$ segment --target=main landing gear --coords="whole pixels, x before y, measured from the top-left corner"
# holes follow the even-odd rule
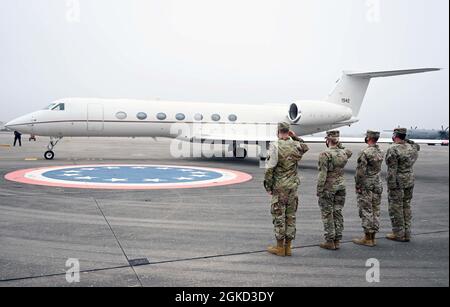
[[[44,154],[44,158],[47,160],[53,160],[55,155],[53,151],[54,148],[62,138],[63,137],[51,137],[50,140],[48,147],[47,145],[48,152],[47,150]]]
[[[242,159],[244,159],[248,157],[248,149],[243,147],[239,146],[238,142],[233,142],[233,146],[230,146],[230,150],[232,150],[234,159],[235,158]],[[268,142],[258,143],[257,141],[256,145],[260,147],[260,152],[259,157],[261,161],[265,161],[267,158],[268,151],[270,143]],[[247,145],[249,144],[244,144]]]
[[[263,162],[267,161],[269,149],[270,147],[270,142],[258,142],[259,148],[260,148],[259,157],[261,162]]]
[[[238,142],[234,141],[233,143],[229,145],[229,151],[232,151],[233,155],[234,158],[243,159],[244,159],[248,156],[248,152],[246,148],[242,148]]]
[[[233,157],[235,158],[244,159],[246,158],[248,154],[247,149],[238,147],[233,149]]]

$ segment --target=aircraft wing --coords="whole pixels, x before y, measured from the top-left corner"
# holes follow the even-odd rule
[[[251,135],[245,134],[241,135],[237,134],[202,134],[193,138],[195,140],[200,140],[210,142],[223,142],[221,141],[230,142],[234,142],[232,141],[241,142],[247,142],[251,143],[260,142],[269,142],[276,141],[278,137],[269,137],[265,135],[261,135],[257,134],[249,134]]]
[[[277,125],[243,125],[245,124],[230,125],[223,127],[219,127],[216,125],[211,125],[205,124],[194,129],[192,134],[190,135],[191,141],[198,142],[201,140],[203,142],[234,142],[232,141],[241,142],[247,142],[251,143],[260,142],[269,142],[277,140],[276,133]]]
[[[253,143],[271,142],[277,140],[276,133],[276,126],[263,127],[263,129],[257,129],[250,125],[236,125],[227,130],[219,129],[213,125],[211,126],[206,126],[199,130],[195,131],[189,138],[191,142],[213,142],[217,143],[222,142],[235,142],[233,141],[244,143],[244,142]],[[364,137],[341,137],[340,141],[345,144],[361,144],[365,143]],[[419,144],[434,145],[448,145],[448,141],[436,140],[414,139],[413,141]],[[304,136],[303,139],[306,143],[324,143],[324,136]],[[392,138],[381,138],[378,143],[385,144],[389,144],[393,143]]]
[[[190,141],[214,142],[234,142],[234,141],[243,143],[246,142],[253,143],[272,142],[277,140],[277,137],[268,137],[265,135],[254,134],[250,135],[224,134],[202,134],[201,136],[195,137]],[[450,141],[446,140],[435,140],[417,139],[413,139],[414,142],[420,145],[433,145],[448,146]],[[366,140],[362,137],[344,137],[340,139],[341,143],[346,144],[364,144]],[[307,143],[313,144],[316,143],[322,144],[325,142],[324,137],[301,137]],[[378,143],[383,144],[391,144],[393,143],[392,139],[388,138],[383,138],[378,141]]]
[[[450,141],[446,140],[437,140],[415,139],[411,139],[416,143],[422,145],[437,145],[448,146]],[[361,137],[341,137],[340,142],[344,144],[356,144],[365,143],[365,138]],[[303,140],[307,143],[324,143],[324,137],[303,137]],[[388,138],[383,138],[379,139],[378,143],[383,144],[391,144],[393,143],[392,139]]]

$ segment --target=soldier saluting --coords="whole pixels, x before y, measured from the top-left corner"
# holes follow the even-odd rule
[[[344,168],[352,154],[350,150],[344,148],[339,141],[340,131],[327,131],[326,144],[328,149],[320,154],[319,161],[319,174],[317,188],[317,195],[319,198],[319,204],[321,211],[325,234],[325,242],[319,245],[322,248],[332,250],[339,249],[344,227],[344,221],[342,211],[345,205],[346,193],[346,189],[344,172]]]
[[[412,141],[406,139],[407,129],[403,128],[398,128],[394,130],[393,139],[394,143],[389,149],[386,156],[386,163],[388,167],[388,187],[389,213],[391,220],[393,233],[387,235],[387,239],[400,242],[409,242],[411,238],[411,219],[412,221],[411,204],[415,181],[413,167],[418,158],[418,153],[420,150],[420,146]]]
[[[277,245],[268,247],[268,252],[280,256],[292,256],[291,244],[296,235],[296,214],[298,207],[298,188],[300,184],[300,180],[298,176],[298,163],[309,148],[304,142],[291,131],[289,123],[280,123],[278,126],[278,141],[272,143],[269,150],[264,182],[264,186],[267,192],[272,195],[271,212],[273,219],[274,228]]]
[[[379,231],[380,225],[380,208],[383,188],[380,174],[384,157],[384,153],[377,143],[380,137],[380,132],[368,130],[366,136],[366,142],[369,146],[359,154],[357,162],[357,168],[355,178],[357,199],[360,217],[362,221],[362,226],[365,234],[364,238],[352,240],[355,244],[373,247],[376,245],[376,235]]]

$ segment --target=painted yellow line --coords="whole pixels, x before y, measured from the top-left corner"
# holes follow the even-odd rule
[[[0,144],[0,147],[4,147],[9,148],[12,146],[10,145],[4,144]]]
[[[27,161],[36,161],[39,159],[35,158],[27,158],[23,160]]]

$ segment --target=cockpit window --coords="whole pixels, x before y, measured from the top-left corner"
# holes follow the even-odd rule
[[[64,111],[65,109],[65,104],[63,103],[59,103],[61,104],[58,104],[51,109],[52,110],[60,111]]]
[[[53,107],[57,104],[53,103],[51,104],[45,108],[43,109],[45,110],[49,110],[53,109]]]

